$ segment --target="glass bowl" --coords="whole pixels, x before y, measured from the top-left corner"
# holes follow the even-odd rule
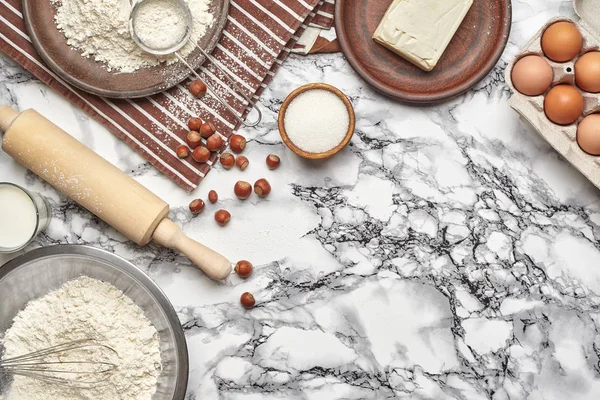
[[[0,268],[0,338],[10,326],[15,316],[31,300],[39,298],[56,289],[65,283],[80,276],[86,276],[107,282],[121,290],[139,306],[158,331],[163,368],[158,380],[157,390],[151,400],[183,400],[186,392],[189,366],[187,347],[184,334],[175,310],[161,289],[143,272],[134,265],[122,258],[106,251],[86,246],[70,245],[59,245],[34,250],[12,260]]]

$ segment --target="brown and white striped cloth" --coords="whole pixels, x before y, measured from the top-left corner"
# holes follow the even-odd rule
[[[190,159],[179,160],[175,153],[176,147],[184,142],[187,131],[187,120],[194,115],[214,122],[218,133],[227,138],[238,128],[237,120],[209,94],[200,102],[191,97],[186,87],[186,82],[155,96],[132,100],[116,100],[90,95],[75,88],[64,82],[43,63],[33,47],[25,29],[21,7],[21,0],[0,0],[0,50],[15,60],[41,80],[101,123],[177,184],[188,191],[194,190],[216,161],[217,155],[213,155],[208,163],[199,164]],[[256,102],[288,55],[304,29],[312,23],[327,24],[329,5],[334,0],[232,0],[227,22],[219,42],[212,54],[218,66],[230,72],[241,90]],[[245,99],[236,93],[212,62],[207,61],[197,72],[237,111],[239,116],[244,116],[249,107]]]
[[[321,4],[316,7],[314,13],[315,15],[313,20],[311,21],[310,26],[312,26],[324,29],[329,29],[332,27],[334,20],[335,0],[323,0]]]

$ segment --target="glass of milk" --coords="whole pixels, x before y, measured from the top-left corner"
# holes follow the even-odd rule
[[[0,253],[8,253],[15,252],[22,249],[32,242],[39,233],[46,229],[49,224],[51,216],[51,209],[47,201],[41,196],[35,193],[31,193],[17,185],[6,182],[0,182]]]

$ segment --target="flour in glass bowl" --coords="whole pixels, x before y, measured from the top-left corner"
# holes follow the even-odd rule
[[[130,73],[142,68],[154,66],[164,62],[171,64],[178,61],[175,56],[156,57],[145,52],[136,45],[131,36],[129,25],[131,5],[129,0],[51,0],[56,7],[55,23],[66,38],[69,46],[81,52],[84,57],[89,57],[104,64],[108,70],[126,73]],[[214,17],[209,10],[210,0],[185,0],[191,12],[194,23],[190,39],[197,43],[205,34],[207,30],[214,23]],[[189,43],[178,52],[185,58],[195,49],[194,43]],[[162,37],[157,39],[166,42],[170,41],[170,37]]]
[[[88,388],[61,386],[22,376],[16,376],[6,396],[1,400],[150,400],[155,392],[161,368],[161,359],[158,332],[145,315],[142,309],[120,290],[111,284],[87,277],[80,277],[66,283],[56,290],[27,304],[15,317],[11,327],[6,331],[2,340],[5,350],[4,358],[10,358],[79,339],[99,339],[101,344],[109,346],[118,353],[117,360],[108,359],[118,367],[103,384]],[[85,354],[85,361],[107,361],[106,354]]]

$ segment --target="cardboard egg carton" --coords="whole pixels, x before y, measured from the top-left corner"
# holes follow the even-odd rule
[[[575,85],[574,64],[580,56],[590,51],[600,51],[600,2],[596,0],[574,0],[575,11],[581,19],[577,22],[567,18],[555,18],[547,22],[527,44],[508,66],[505,73],[506,82],[513,94],[509,101],[509,105],[534,127],[537,132],[574,166],[600,189],[600,157],[591,156],[580,149],[576,139],[577,126],[582,119],[588,115],[600,112],[600,93],[596,94],[585,92]],[[571,84],[579,90],[584,98],[584,113],[575,123],[565,126],[555,124],[546,117],[543,106],[545,94],[538,96],[526,96],[517,91],[511,81],[511,75],[514,64],[526,55],[539,55],[549,62],[554,72],[554,79],[552,87],[558,84]],[[541,47],[541,37],[549,26],[558,21],[567,21],[575,24],[583,36],[583,45],[581,53],[573,60],[563,63],[557,63],[547,58],[544,54]]]

